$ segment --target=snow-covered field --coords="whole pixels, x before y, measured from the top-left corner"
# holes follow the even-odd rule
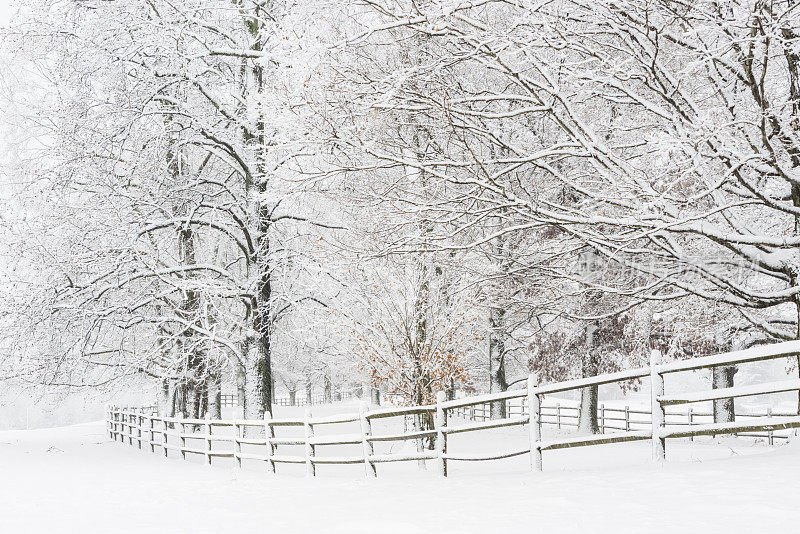
[[[544,453],[545,473],[535,475],[526,469],[524,457],[495,462],[451,464],[451,478],[439,479],[433,469],[421,473],[413,463],[380,467],[378,480],[364,480],[361,466],[320,466],[317,479],[305,479],[299,470],[285,469],[275,477],[266,473],[262,464],[247,464],[240,472],[222,461],[211,467],[174,458],[166,458],[107,440],[102,422],[50,429],[0,432],[0,533],[186,533],[315,532],[319,533],[468,532],[792,532],[800,520],[800,443],[770,447],[747,438],[667,442],[668,463],[660,469],[650,462],[649,443],[630,443]],[[470,439],[452,441],[451,450],[496,450],[501,443],[512,449],[524,439],[523,428],[464,435]]]

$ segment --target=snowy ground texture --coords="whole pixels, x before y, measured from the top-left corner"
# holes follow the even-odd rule
[[[800,442],[770,447],[746,438],[694,441],[668,440],[666,466],[659,468],[651,464],[649,443],[637,442],[544,453],[545,472],[537,475],[525,469],[525,457],[494,462],[451,464],[451,478],[439,479],[433,468],[421,473],[414,462],[381,470],[377,480],[365,480],[360,466],[322,466],[315,479],[307,479],[291,469],[272,477],[260,463],[247,464],[240,472],[223,462],[210,467],[177,458],[166,458],[106,439],[102,422],[51,429],[0,432],[0,533],[220,533],[283,532],[348,533],[583,532],[699,532],[706,533],[795,532],[800,522]],[[453,444],[461,449],[495,449],[500,441],[514,445],[524,438],[524,428],[473,434],[469,443]]]

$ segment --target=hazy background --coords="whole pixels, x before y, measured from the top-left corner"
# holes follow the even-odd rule
[[[104,403],[110,400],[108,394],[86,393],[77,392],[66,398],[63,393],[53,394],[45,394],[40,391],[35,393],[26,388],[22,388],[11,384],[0,382],[0,429],[17,428],[35,428],[70,424],[103,418],[102,413]],[[12,190],[11,184],[12,178],[4,166],[12,159],[13,143],[13,134],[9,124],[9,97],[13,95],[8,90],[8,74],[5,70],[9,58],[0,50],[0,203],[0,209],[5,211],[13,208],[13,204],[8,203]],[[0,27],[8,26],[12,13],[17,9],[10,0],[0,0]],[[0,242],[0,276],[7,266],[2,264],[5,256],[4,243]],[[116,396],[115,402],[125,403],[126,399]],[[131,403],[140,400],[131,398]],[[4,218],[0,212],[0,221]]]

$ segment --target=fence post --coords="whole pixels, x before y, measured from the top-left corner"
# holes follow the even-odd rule
[[[690,431],[693,424],[693,409],[690,405],[687,410],[688,422],[689,429]],[[689,437],[689,441],[693,441],[693,437],[691,434]]]
[[[604,404],[600,404],[600,433],[603,434],[605,433],[605,411]]]
[[[362,402],[359,406],[359,415],[362,439],[362,445],[364,457],[365,473],[368,478],[376,478],[377,474],[375,464],[371,461],[371,457],[375,451],[372,443],[369,439],[371,436],[371,424],[369,419],[366,414],[368,410],[368,406],[366,402]]]
[[[556,403],[556,418],[557,428],[561,430],[561,408],[560,403]]]
[[[204,419],[205,419],[205,424],[207,431],[207,435],[205,436],[206,442],[206,461],[209,466],[213,465],[212,464],[212,433],[211,416],[210,412],[206,412]]]
[[[185,434],[186,432],[183,413],[182,412],[178,414],[180,422],[179,427],[180,450],[182,459],[186,460],[186,454],[185,450],[186,446],[186,441]]]
[[[469,420],[474,421],[475,421],[475,406],[473,405],[471,405],[467,408],[469,408]]]
[[[123,409],[122,416],[123,414],[122,423],[123,421],[122,428],[122,443],[124,443],[127,437],[130,445],[130,423],[128,414],[127,410],[128,408],[127,406]]]
[[[540,399],[536,392],[535,375],[529,374],[527,381],[527,395],[530,414],[529,417],[529,431],[531,468],[535,471],[542,471],[541,431],[541,404]]]
[[[768,444],[773,446],[774,442],[774,437],[773,430],[770,428],[768,431]],[[767,418],[771,418],[772,416],[772,408],[768,406],[767,411]]]
[[[119,427],[120,431],[119,433],[120,437],[120,442],[124,444],[125,440],[126,428],[125,424],[126,420],[125,408],[124,407],[120,409],[120,423]]]
[[[267,457],[267,463],[268,469],[271,473],[275,473],[275,463],[273,457],[275,454],[275,447],[273,440],[275,436],[274,427],[271,422],[272,417],[271,412],[265,410],[264,416],[265,434]]]
[[[142,448],[142,427],[144,420],[143,411],[143,407],[136,411],[138,412],[136,416],[137,422],[137,427],[138,447],[140,451]]]
[[[241,449],[241,442],[239,441],[241,437],[241,427],[236,419],[233,420],[233,451],[234,465],[237,469],[242,467]]]
[[[113,440],[117,439],[116,438],[115,431],[115,410],[114,406],[109,406],[109,413],[108,415],[110,424],[109,425],[109,438]]]
[[[163,453],[164,457],[168,457],[168,426],[167,417],[165,416],[162,420],[163,424],[162,433],[162,445]]]
[[[305,448],[306,470],[306,475],[311,477],[315,476],[315,466],[313,462],[313,458],[315,454],[314,446],[311,442],[314,435],[314,430],[311,421],[312,413],[310,407],[305,408],[304,424],[305,432]]]
[[[653,350],[650,357],[651,399],[651,426],[652,436],[653,458],[658,463],[665,461],[665,439],[660,436],[660,432],[665,422],[665,412],[658,398],[664,394],[664,378],[658,371],[658,367],[660,363],[661,357],[659,350]]]
[[[625,428],[626,432],[630,431],[630,411],[629,406],[625,405]]]
[[[155,453],[155,444],[154,442],[155,426],[157,419],[157,414],[153,414],[150,416],[149,437],[150,447],[151,453]]]
[[[436,436],[436,443],[435,443],[440,476],[447,477],[447,461],[445,457],[447,450],[447,436],[445,430],[447,424],[446,411],[442,405],[446,399],[446,395],[444,391],[438,391],[436,397],[436,418],[435,422]]]
[[[128,444],[132,447],[133,439],[133,430],[132,426],[131,407],[126,407],[125,416],[126,426],[127,430],[126,432],[128,440]]]

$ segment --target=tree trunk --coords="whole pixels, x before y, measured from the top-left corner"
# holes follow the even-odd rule
[[[505,310],[494,308],[489,309],[489,363],[490,393],[498,393],[506,391],[508,387],[506,379],[505,366]],[[506,401],[490,402],[490,419],[501,419],[506,417]]]
[[[579,414],[579,433],[595,434],[599,433],[598,416],[598,389],[597,385],[581,389],[581,400]]]
[[[289,405],[292,406],[296,406],[296,389],[292,388],[293,389],[289,389]]]
[[[217,372],[212,372],[209,376],[207,390],[207,400],[208,412],[211,419],[215,419],[217,420],[222,418],[221,380],[221,375]]]
[[[369,391],[370,391],[370,401],[372,405],[381,406],[380,389],[376,387],[371,387]]]
[[[176,395],[175,388],[175,379],[167,378],[162,379],[159,401],[159,414],[164,417],[174,417],[175,413],[175,399]]]
[[[581,402],[580,406],[578,428],[580,433],[595,434],[599,433],[598,416],[598,386],[590,386],[581,390]],[[596,355],[594,351],[594,334],[598,328],[596,324],[591,324],[586,327],[586,351],[583,357],[582,366],[582,378],[597,376],[599,367]]]
[[[712,389],[718,389],[732,387],[734,386],[734,376],[738,370],[736,366],[721,366],[712,368]],[[713,415],[715,423],[731,422],[735,421],[735,406],[733,398],[713,400]]]
[[[175,413],[185,415],[187,412],[187,400],[186,387],[185,383],[178,383],[175,388]]]
[[[324,375],[323,392],[323,402],[327,404],[332,403],[332,385],[328,374]]]
[[[237,401],[236,405],[237,411],[237,415],[242,417],[244,416],[243,412],[239,412],[244,408],[246,393],[246,381],[244,371],[241,365],[236,364],[235,376],[236,382]]]
[[[451,377],[445,390],[446,400],[455,400],[456,396],[456,391],[455,382],[454,378]]]
[[[256,108],[254,115],[254,126],[252,130],[243,130],[243,142],[250,150],[253,159],[249,167],[253,171],[245,170],[245,188],[248,200],[247,207],[248,231],[255,250],[250,251],[248,281],[254,296],[250,301],[249,319],[251,328],[246,339],[247,349],[244,367],[246,384],[244,410],[247,419],[261,419],[265,412],[272,412],[273,384],[271,354],[271,294],[272,288],[270,246],[271,210],[264,200],[269,192],[269,171],[262,152],[268,149],[266,119],[260,108],[260,99],[265,90],[264,62],[251,60],[247,65],[251,75],[243,77],[243,100],[252,103]],[[276,19],[279,14],[276,9],[269,11],[275,6],[257,3],[252,9],[245,11],[244,24],[252,39],[251,50],[258,53],[263,52],[268,28],[265,21]],[[246,84],[252,80],[252,88]]]
[[[191,384],[186,387],[187,395],[187,410],[186,414],[189,418],[196,419],[201,418],[200,410],[201,388],[198,384]]]
[[[306,383],[305,387],[306,397],[306,401],[307,405],[311,406],[313,403],[313,385],[310,379]]]

